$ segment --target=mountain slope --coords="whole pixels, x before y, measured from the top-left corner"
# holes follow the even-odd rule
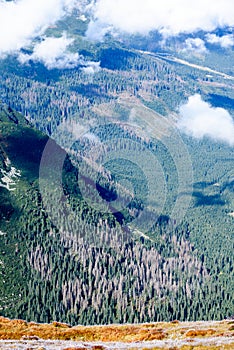
[[[209,255],[214,243],[210,244],[204,235],[197,237],[196,222],[190,220],[190,228],[185,220],[179,228],[173,229],[167,225],[168,219],[161,217],[149,235],[131,232],[131,220],[128,226],[119,220],[119,216],[110,212],[104,213],[88,204],[77,186],[79,171],[65,158],[66,154],[55,142],[32,128],[21,115],[2,105],[1,110],[1,185],[6,184],[3,179],[5,175],[11,182],[8,188],[1,186],[0,190],[2,210],[0,226],[1,256],[1,314],[31,320],[48,322],[58,320],[71,323],[98,324],[118,322],[142,322],[178,319],[222,318],[232,314],[232,249],[223,245],[226,250],[226,255]],[[42,198],[42,194],[38,179],[41,159],[48,143],[55,151],[49,159],[44,178],[47,196]],[[56,183],[56,160],[49,162],[55,155],[64,161],[62,178],[63,194],[57,193]],[[106,188],[103,196],[108,199],[110,189]],[[106,184],[101,177],[100,181],[99,190]],[[204,199],[202,204],[196,206],[197,210],[204,207]],[[207,246],[208,252],[204,251],[204,245]],[[93,172],[88,167],[90,176]]]
[[[47,30],[47,36],[62,36],[64,31],[75,40],[69,49],[84,56],[77,67],[72,69],[47,69],[41,61],[31,59],[25,64],[20,64],[16,56],[3,57],[0,67],[0,96],[5,105],[1,105],[0,122],[0,163],[1,167],[0,180],[0,266],[1,314],[44,322],[55,320],[73,323],[94,324],[161,321],[177,319],[181,320],[222,319],[234,314],[233,226],[234,198],[233,147],[212,137],[196,138],[184,135],[177,128],[181,107],[188,104],[188,97],[198,96],[208,109],[225,108],[231,119],[234,111],[233,79],[233,54],[231,48],[223,51],[214,46],[210,52],[198,53],[184,50],[185,40],[191,37],[186,34],[167,39],[166,46],[161,46],[162,37],[154,32],[145,37],[127,35],[122,38],[106,35],[101,42],[89,42],[85,36],[88,24],[76,11]],[[29,55],[33,52],[31,46],[20,53]],[[205,38],[205,33],[196,33],[197,37]],[[88,60],[96,61],[93,67],[88,65]]]

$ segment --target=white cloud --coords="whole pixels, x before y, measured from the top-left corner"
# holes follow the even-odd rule
[[[226,48],[234,46],[234,36],[233,34],[229,34],[221,36],[218,36],[214,34],[207,34],[206,37],[207,42],[213,44],[219,44],[221,47]]]
[[[43,33],[48,26],[53,24],[66,13],[72,10],[72,9],[76,4],[78,0],[19,0],[8,2],[0,0],[0,56],[3,56],[9,53],[13,53],[29,44],[33,38]]]
[[[68,51],[68,47],[73,43],[73,39],[67,38],[66,34],[63,34],[63,36],[59,38],[47,37],[41,42],[36,45],[35,46],[31,55],[21,53],[18,58],[21,63],[25,63],[31,60],[42,63],[49,69],[57,68],[60,69],[69,68],[73,68],[80,63],[80,57],[78,53],[72,53]]]
[[[52,37],[48,37],[44,38],[44,40],[37,44],[35,46],[31,55],[27,54],[19,53],[18,59],[23,65],[31,60],[35,62],[40,62],[44,64],[48,69],[55,69],[53,68],[62,69],[70,69],[75,67],[79,65],[83,66],[82,70],[88,74],[94,74],[100,70],[100,62],[86,61],[85,62],[84,58],[77,53],[73,53],[69,51],[69,46],[73,43],[74,39],[70,38],[69,39],[65,33],[60,38]]]
[[[186,104],[180,107],[180,115],[181,117],[178,122],[178,126],[182,131],[191,136],[200,139],[204,137],[208,137],[216,141],[227,142],[230,146],[234,146],[234,122],[232,117],[229,112],[222,108],[215,108],[211,106],[207,103],[202,100],[200,95],[196,94],[196,95],[191,96]]]
[[[83,58],[77,53],[73,53],[69,51],[69,47],[72,43],[73,39],[69,38],[64,34],[61,38],[46,37],[39,43],[33,47],[32,55],[24,54],[19,50],[30,45],[37,36],[42,37],[46,29],[75,8],[79,9],[79,11],[90,11],[93,6],[92,1],[88,0],[19,0],[8,2],[0,0],[0,58],[4,57],[8,54],[17,54],[18,58],[21,63],[26,63],[30,60],[41,62],[49,69],[56,68],[60,69],[65,68],[72,68],[80,64],[85,66],[87,73],[93,73],[99,70],[99,62],[85,62]]]
[[[186,45],[183,51],[194,51],[198,53],[205,53],[207,50],[205,44],[205,43],[202,39],[198,38],[188,38],[190,39],[186,39],[185,44]]]
[[[87,30],[86,35],[89,40],[96,41],[102,41],[104,37],[107,33],[112,33],[113,31],[113,27],[112,25],[108,25],[99,21],[94,21],[92,19],[89,23],[88,29]]]
[[[146,34],[150,31],[156,29],[160,30],[165,35],[175,35],[182,32],[192,32],[198,29],[202,29],[207,31],[211,31],[217,27],[227,26],[234,26],[234,8],[232,0],[197,0],[193,2],[186,0],[165,0],[161,1],[153,0],[56,0],[20,0],[10,1],[0,0],[0,57],[10,53],[15,53],[25,46],[29,45],[34,38],[42,35],[48,26],[55,24],[59,19],[70,11],[75,8],[79,9],[80,15],[83,16],[92,14],[93,19],[88,26],[87,36],[92,39],[100,40],[108,31],[113,35],[121,31]],[[223,45],[229,45],[231,38],[224,36],[222,40]]]
[[[146,34],[152,30],[157,29],[166,35],[175,35],[182,32],[192,32],[199,29],[210,31],[218,27],[234,25],[234,11],[233,0],[197,0],[192,2],[187,0],[165,0],[161,1],[151,0],[97,0],[95,5],[93,5],[93,11],[94,21],[90,25],[92,30],[96,22],[96,27],[111,26],[129,33],[139,33]]]
[[[86,66],[82,68],[83,72],[87,74],[91,74],[91,75],[97,72],[101,69],[100,66],[100,62],[96,62],[88,61],[84,63],[86,64]]]

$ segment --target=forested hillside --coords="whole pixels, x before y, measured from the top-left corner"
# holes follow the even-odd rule
[[[218,139],[198,125],[200,133],[186,133],[178,126],[184,110],[193,103],[204,118],[210,110],[214,115],[221,111],[224,119],[233,124],[234,101],[233,52],[228,48],[224,55],[219,51],[194,55],[176,49],[181,45],[182,35],[167,41],[168,48],[156,44],[157,34],[152,32],[148,37],[123,35],[122,40],[109,34],[99,41],[90,41],[85,37],[89,21],[80,17],[82,12],[78,9],[48,28],[43,39],[35,38],[32,47],[1,57],[0,65],[0,314],[7,317],[44,322],[58,321],[86,325],[114,323],[168,321],[220,320],[233,315],[234,274],[233,265],[234,176],[233,135],[226,130],[229,138],[224,139],[218,123]],[[51,66],[34,56],[36,45],[45,43],[48,38],[59,38],[70,44],[69,57],[79,57],[75,62],[59,57]],[[198,32],[201,38],[206,34]]]
[[[93,324],[100,324],[116,322],[144,322],[176,319],[189,320],[208,319],[221,319],[233,313],[232,304],[233,280],[231,233],[230,229],[232,217],[226,214],[224,232],[217,232],[223,211],[215,218],[210,216],[219,204],[205,202],[213,199],[212,195],[203,196],[202,191],[205,185],[197,184],[197,190],[194,194],[195,202],[183,223],[174,229],[162,216],[151,230],[149,236],[131,233],[131,220],[127,211],[123,212],[121,217],[115,213],[103,214],[88,205],[75,185],[76,181],[77,171],[67,158],[64,165],[63,188],[73,211],[75,221],[70,220],[64,213],[63,201],[60,202],[61,208],[56,207],[58,229],[53,223],[47,213],[51,213],[47,206],[54,200],[43,203],[38,183],[39,164],[44,147],[48,139],[28,125],[20,115],[2,104],[1,111],[1,163],[8,173],[13,166],[21,173],[15,180],[11,191],[1,187],[2,208],[1,225],[1,313],[8,316],[40,321],[60,320],[72,323]],[[199,214],[201,210],[207,210],[206,221],[210,218],[210,225],[201,224],[201,218]],[[53,195],[53,183],[49,182],[48,195]],[[230,189],[227,184],[222,190],[228,196]],[[60,148],[56,146],[58,153],[65,154]]]

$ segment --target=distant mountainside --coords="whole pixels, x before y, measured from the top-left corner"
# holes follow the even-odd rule
[[[77,9],[46,30],[44,39],[35,38],[32,46],[1,59],[0,68],[0,315],[39,322],[56,321],[88,325],[114,323],[131,323],[180,320],[221,320],[234,314],[234,255],[233,222],[234,218],[233,125],[234,101],[233,50],[212,45],[202,52],[190,45],[190,49],[185,45],[186,40],[205,39],[206,33],[182,34],[162,42],[162,36],[156,31],[146,36],[124,34],[121,38],[106,34],[100,42],[87,40],[86,34],[88,23]],[[33,47],[47,38],[65,38],[64,33],[74,40],[62,57],[69,66],[59,66],[60,58],[51,65],[33,55]],[[79,59],[75,68],[66,58],[78,54]],[[218,122],[213,129],[210,117],[214,115]],[[185,117],[199,116],[195,124]],[[186,124],[178,127],[184,116]],[[27,61],[20,63],[18,54]],[[228,28],[222,34],[233,32]]]
[[[0,181],[0,216],[1,230],[0,259],[1,263],[0,286],[0,295],[1,312],[5,313],[5,308],[12,309],[21,302],[22,292],[25,287],[25,278],[26,278],[23,255],[21,255],[22,251],[26,249],[26,242],[22,242],[23,236],[20,240],[20,222],[26,213],[24,207],[26,200],[32,201],[34,192],[33,185],[38,176],[40,157],[48,137],[43,136],[40,132],[34,130],[21,115],[5,105],[1,104],[0,109],[0,164],[1,168]],[[31,205],[30,211],[34,207],[31,201]]]
[[[1,159],[0,195],[1,199],[0,235],[1,287],[1,315],[24,318],[28,320],[43,321],[59,320],[64,322],[88,324],[119,322],[142,322],[178,319],[219,319],[233,314],[232,303],[233,280],[231,236],[227,232],[217,234],[211,228],[219,220],[219,216],[211,216],[213,212],[222,207],[217,197],[208,191],[213,184],[196,183],[194,192],[195,206],[188,211],[188,215],[180,226],[174,229],[168,223],[168,219],[161,217],[147,236],[140,232],[131,231],[130,207],[121,213],[102,213],[88,204],[77,186],[77,177],[80,171],[74,167],[64,151],[40,132],[35,130],[21,115],[5,105],[1,105]],[[51,209],[56,191],[53,175],[47,179],[48,196],[43,198],[39,182],[40,163],[48,143],[54,145],[56,152],[63,160],[63,198]],[[96,185],[104,199],[113,195],[113,191],[101,177]],[[201,209],[206,220],[210,218],[210,223],[201,224]],[[227,196],[232,187],[222,184],[223,190]],[[72,209],[73,218],[67,216],[66,211]],[[226,222],[233,219],[226,214],[225,218]],[[52,163],[52,174],[56,163]],[[206,144],[198,146],[206,149]],[[64,199],[69,203],[64,205]]]

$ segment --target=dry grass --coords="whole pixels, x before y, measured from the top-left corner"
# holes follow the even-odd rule
[[[233,344],[227,344],[225,345],[210,346],[206,346],[200,345],[202,346],[183,346],[179,349],[178,350],[209,350],[233,350]],[[176,347],[175,350],[177,350]],[[161,348],[160,350],[162,350]]]
[[[167,323],[162,322],[149,324],[129,325],[87,326],[76,326],[72,327],[66,323],[53,322],[50,324],[40,324],[32,322],[27,322],[23,320],[11,320],[0,316],[0,339],[4,340],[11,339],[17,340],[24,339],[38,339],[37,338],[48,340],[71,340],[89,342],[124,342],[129,343],[146,341],[174,339],[185,340],[189,345],[183,345],[179,350],[190,350],[194,349],[201,350],[224,349],[229,350],[234,349],[234,332],[233,330],[234,322],[225,320],[218,322],[183,322],[175,321]],[[216,338],[225,337],[229,339],[233,339],[233,343],[220,346],[208,346],[203,345],[195,346],[190,344],[195,339],[205,339],[211,337],[218,337]],[[100,350],[104,346],[93,345],[93,349]],[[175,346],[174,350],[178,349]]]
[[[211,336],[215,334],[217,332],[213,329],[206,329],[202,330],[190,330],[185,333],[186,336],[189,337],[193,337],[191,338],[202,336],[202,337],[207,336]]]

